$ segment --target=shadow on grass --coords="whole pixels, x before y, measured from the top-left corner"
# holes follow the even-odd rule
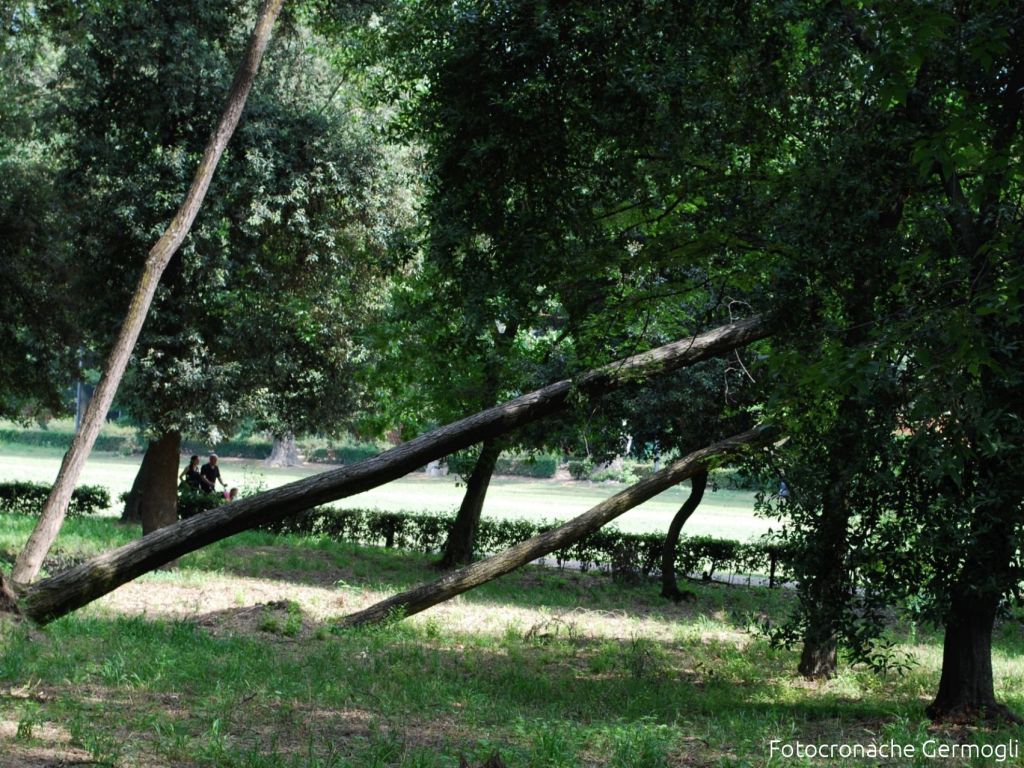
[[[674,604],[660,597],[660,585],[654,578],[620,579],[598,571],[581,571],[540,566],[527,566],[464,594],[460,599],[471,604],[503,604],[525,607],[577,608],[620,612],[640,618],[655,618],[671,621],[685,621],[699,615],[715,614],[716,619],[731,623],[738,628],[748,628],[752,618],[783,615],[795,597],[787,590],[696,583],[691,585],[699,598],[693,603]],[[273,536],[269,534],[250,533],[212,546],[181,559],[179,567],[184,571],[214,571],[238,576],[289,582],[299,585],[330,587],[337,585],[393,593],[439,578],[439,572],[433,566],[436,556],[384,548],[364,547],[329,540]]]
[[[857,740],[873,738],[892,723],[917,723],[920,707],[904,686],[876,686],[855,692],[793,684],[790,674],[795,657],[757,642],[742,647],[708,638],[659,643],[638,637],[627,643],[511,632],[501,639],[447,634],[435,628],[402,624],[331,634],[301,615],[297,632],[288,638],[283,623],[296,609],[286,604],[268,607],[260,617],[251,608],[219,612],[215,620],[250,615],[238,634],[214,635],[203,621],[153,621],[142,618],[69,617],[53,624],[41,637],[15,636],[7,643],[0,668],[0,701],[5,709],[22,706],[14,691],[31,690],[34,718],[57,722],[73,733],[91,732],[104,744],[137,738],[147,752],[178,763],[224,764],[205,750],[274,748],[291,754],[311,743],[336,749],[356,764],[384,742],[443,755],[451,766],[461,751],[476,755],[484,742],[500,751],[510,765],[552,764],[531,758],[545,738],[573,747],[576,759],[630,734],[645,733],[679,753],[679,764],[707,765],[731,755],[742,764],[762,764],[767,739],[828,735]],[[406,765],[402,759],[380,764]]]

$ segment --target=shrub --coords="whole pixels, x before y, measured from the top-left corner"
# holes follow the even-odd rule
[[[178,501],[178,514],[180,519],[186,519],[197,515],[215,508],[228,502],[221,493],[205,493],[188,487],[179,490]]]
[[[70,445],[73,435],[67,432],[38,429],[1,429],[0,434],[0,443],[59,448],[65,451]],[[97,451],[127,454],[133,453],[141,448],[140,443],[136,436],[116,435],[99,435],[96,439],[93,449]]]
[[[557,470],[559,461],[556,456],[549,454],[537,454],[539,455],[516,456],[502,456],[496,464],[495,473],[499,475],[507,475],[537,478],[550,478],[554,476]]]
[[[0,483],[0,513],[17,514],[39,514],[51,490],[51,486],[44,483],[14,481]],[[83,485],[74,489],[68,509],[68,516],[80,516],[89,515],[107,509],[111,503],[110,493],[106,488],[96,485]]]
[[[587,459],[569,460],[567,467],[571,477],[576,480],[581,480],[588,479],[593,469],[593,463],[588,457]]]
[[[380,449],[375,445],[367,444],[365,445],[354,445],[316,448],[308,453],[307,460],[313,462],[321,463],[354,464],[379,455]]]
[[[721,468],[713,471],[710,478],[714,487],[730,490],[759,491],[765,490],[763,481],[759,478],[736,468]]]
[[[439,552],[454,522],[454,514],[428,514],[320,507],[303,512],[263,527],[271,532],[319,535],[337,540],[367,545],[400,548],[429,553]],[[659,572],[664,535],[660,533],[631,534],[609,525],[553,553],[559,567],[574,561],[582,571],[598,568],[619,577],[646,578]],[[788,551],[769,537],[748,544],[705,536],[693,537],[682,536],[677,547],[677,568],[685,573],[701,573],[709,580],[718,572],[773,574],[776,582],[786,571]],[[558,525],[548,520],[537,523],[526,520],[492,520],[484,518],[480,522],[477,534],[477,549],[481,552],[499,552]]]

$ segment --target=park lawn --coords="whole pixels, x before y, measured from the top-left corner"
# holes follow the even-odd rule
[[[622,489],[624,485],[500,477],[492,481],[482,514],[493,518],[565,520],[581,513]],[[390,511],[451,512],[458,508],[464,490],[455,477],[433,478],[417,473],[368,492],[336,502],[337,507],[378,509]],[[686,532],[690,535],[708,535],[745,541],[756,538],[778,523],[753,515],[753,493],[725,489],[707,493],[701,506],[687,523]],[[16,479],[51,483],[56,476],[62,455],[60,449],[0,443],[0,481]],[[259,461],[226,458],[221,460],[225,481],[240,488],[243,494],[277,486],[329,470],[329,466],[316,464],[292,468],[266,468]],[[142,457],[95,452],[87,461],[81,483],[102,485],[110,489],[116,513],[120,508],[119,495],[130,488]],[[664,531],[688,493],[687,486],[669,490],[622,516],[616,524],[624,530],[634,532]]]
[[[454,768],[462,755],[475,768],[497,752],[508,768],[814,765],[767,759],[770,740],[854,743],[888,740],[919,745],[928,739],[999,744],[1020,736],[1016,731],[961,728],[931,731],[922,714],[937,681],[942,645],[933,633],[901,631],[898,646],[917,662],[902,678],[846,668],[837,680],[815,685],[794,678],[795,652],[774,648],[754,629],[763,619],[781,620],[794,597],[790,590],[696,584],[698,602],[676,606],[659,599],[655,584],[621,582],[600,574],[528,567],[428,612],[384,627],[334,631],[334,620],[397,589],[437,576],[424,556],[307,538],[249,532],[182,558],[174,570],[150,574],[44,629],[0,624],[0,766],[58,765],[295,767],[385,766]],[[1024,642],[1019,624],[1009,621],[1000,627],[995,658],[1002,696],[1018,710],[1024,707]],[[139,534],[108,519],[71,519],[61,555],[82,558]],[[8,515],[0,535],[0,553],[8,560],[33,521]],[[969,765],[965,762],[926,760],[892,765]]]

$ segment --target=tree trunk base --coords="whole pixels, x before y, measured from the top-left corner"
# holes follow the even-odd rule
[[[1007,706],[994,700],[984,704],[962,702],[954,704],[947,704],[936,701],[926,709],[926,715],[935,723],[968,725],[980,723],[1024,725],[1024,719]]]
[[[464,558],[460,558],[456,556],[450,556],[446,553],[441,559],[431,563],[431,567],[436,570],[443,571],[448,571],[473,563],[473,557]]]
[[[271,455],[264,460],[264,466],[271,467],[291,467],[303,465],[303,459],[299,452],[295,441],[294,434],[289,433],[280,438],[274,438]]]
[[[834,678],[837,672],[837,650],[834,643],[820,644],[805,642],[798,667],[798,672],[808,680],[825,680]]]
[[[2,571],[0,571],[0,613],[20,616],[21,613],[18,605],[17,598],[9,582],[6,578]]]
[[[681,590],[674,584],[671,589],[663,585],[660,596],[675,603],[688,602],[695,602],[698,598],[696,592],[689,590]]]

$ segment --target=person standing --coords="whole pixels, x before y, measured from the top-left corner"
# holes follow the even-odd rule
[[[188,467],[181,474],[178,478],[187,484],[188,488],[195,492],[203,491],[208,492],[213,491],[213,485],[202,474],[200,468],[200,461],[198,455],[192,455]]]
[[[208,462],[201,467],[200,472],[201,476],[209,483],[208,487],[203,486],[207,492],[214,492],[216,488],[216,483],[220,482],[223,487],[227,489],[227,485],[221,477],[218,465],[218,458],[216,454],[212,453],[208,457]]]

